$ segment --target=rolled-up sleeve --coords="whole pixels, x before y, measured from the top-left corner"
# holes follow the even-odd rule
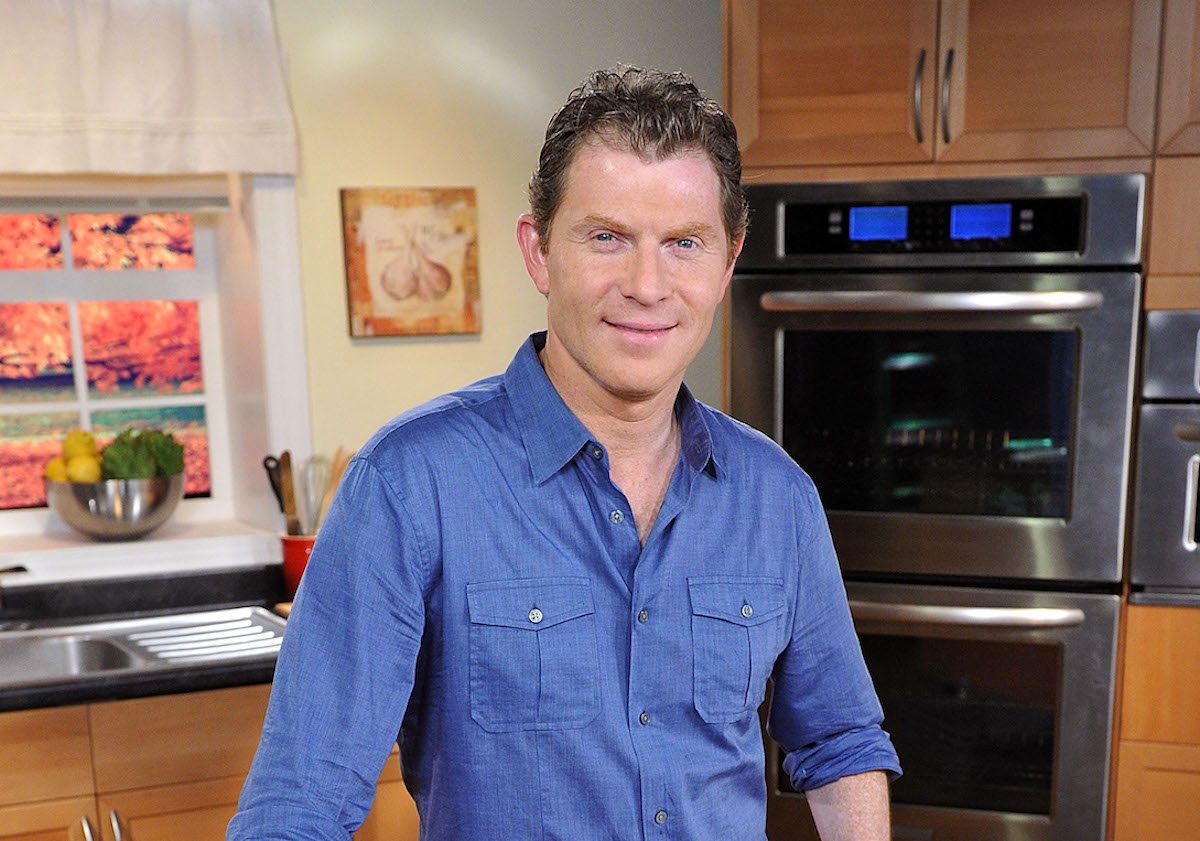
[[[349,839],[370,810],[378,776],[396,739],[412,689],[424,625],[423,591],[429,560],[404,501],[375,467],[361,456],[348,469],[312,552],[289,619],[277,665],[262,738],[227,836],[228,841]]]
[[[882,728],[883,715],[854,628],[828,526],[814,488],[801,486],[796,493],[798,568],[796,587],[797,601],[789,644],[776,664],[768,732],[785,752],[784,768],[797,791],[817,788],[840,778],[873,770],[884,770],[895,776],[900,773],[899,761],[888,734]]]

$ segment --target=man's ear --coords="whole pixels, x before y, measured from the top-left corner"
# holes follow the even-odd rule
[[[546,255],[542,248],[541,238],[531,215],[526,213],[519,217],[516,229],[516,236],[524,261],[527,271],[539,292],[548,297],[550,286]]]

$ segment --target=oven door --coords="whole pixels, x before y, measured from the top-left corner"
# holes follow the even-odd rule
[[[1104,837],[1119,596],[1053,593],[947,587],[849,583],[848,591],[863,650],[884,710],[884,726],[893,738],[905,774],[892,785],[894,838],[926,841],[1093,841]],[[806,803],[788,784],[778,747],[768,740],[768,838],[775,841],[815,838]]]
[[[813,478],[826,506],[844,571],[855,572],[1108,582],[1120,581],[1139,280],[1135,272],[930,274],[739,275],[732,291],[731,408],[734,415],[772,435]]]

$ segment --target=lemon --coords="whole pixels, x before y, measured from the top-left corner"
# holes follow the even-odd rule
[[[94,454],[80,454],[67,459],[65,470],[67,480],[74,482],[98,482],[101,478],[101,463],[99,457]]]
[[[91,433],[83,429],[74,429],[65,437],[63,448],[63,458],[69,462],[74,456],[87,455],[93,456],[98,452],[95,440]]]
[[[56,456],[48,461],[44,470],[44,478],[51,481],[62,482],[68,481],[66,462],[61,456]]]

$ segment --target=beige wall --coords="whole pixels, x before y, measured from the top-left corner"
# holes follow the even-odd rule
[[[329,452],[340,444],[355,448],[390,416],[438,393],[502,370],[525,335],[544,326],[544,304],[525,274],[513,235],[516,217],[526,209],[524,186],[533,168],[546,121],[567,93],[591,69],[620,61],[688,71],[710,95],[720,97],[721,37],[719,0],[615,0],[599,3],[540,0],[443,0],[435,3],[407,0],[274,0],[302,150],[297,189],[314,449]],[[483,331],[475,336],[349,339],[337,191],[342,187],[442,187],[473,186],[477,194]],[[720,402],[720,356],[715,334],[688,376],[689,385],[708,403]]]

